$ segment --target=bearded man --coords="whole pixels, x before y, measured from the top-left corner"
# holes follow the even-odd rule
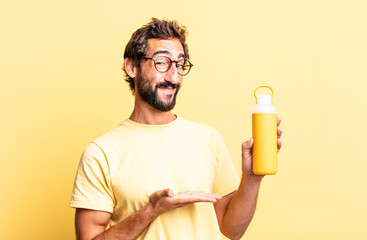
[[[222,239],[222,233],[231,239],[239,239],[247,229],[254,215],[260,183],[263,177],[252,173],[252,138],[242,144],[242,176],[240,180],[236,174],[227,149],[220,135],[214,128],[190,121],[172,113],[184,76],[188,74],[192,66],[189,59],[185,27],[175,21],[152,19],[149,23],[135,31],[125,49],[123,68],[126,74],[126,79],[135,97],[134,109],[130,117],[125,120],[113,129],[90,143],[83,152],[77,172],[70,206],[76,208],[75,221],[77,239],[118,239],[163,240],[168,239],[181,240],[213,240]],[[278,150],[281,146],[281,131],[278,127]]]

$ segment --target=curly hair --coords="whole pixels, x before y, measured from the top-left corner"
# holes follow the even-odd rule
[[[128,58],[133,60],[138,69],[140,68],[140,58],[147,56],[148,46],[148,39],[166,39],[177,38],[181,42],[184,52],[184,57],[189,59],[188,47],[186,43],[186,36],[187,34],[186,27],[174,20],[173,21],[164,19],[160,20],[156,18],[152,18],[150,22],[137,30],[133,33],[131,38],[125,48],[124,59]],[[130,88],[133,94],[135,94],[135,88],[134,79],[129,76],[126,71],[124,64],[122,68],[125,73],[125,81],[129,83]]]

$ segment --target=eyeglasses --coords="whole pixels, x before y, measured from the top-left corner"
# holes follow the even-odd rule
[[[182,76],[184,76],[188,74],[190,70],[193,65],[187,59],[183,59],[176,61],[171,60],[169,57],[163,56],[158,56],[160,57],[150,58],[142,58],[140,59],[152,60],[154,61],[154,65],[157,71],[164,73],[168,71],[171,67],[173,62],[174,63],[175,63],[177,70],[178,74]]]

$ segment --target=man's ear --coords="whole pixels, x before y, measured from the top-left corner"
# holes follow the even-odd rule
[[[130,58],[125,58],[124,62],[124,66],[127,73],[131,78],[135,78],[137,73],[137,69],[134,61]]]

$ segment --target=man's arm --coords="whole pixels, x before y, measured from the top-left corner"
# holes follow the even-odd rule
[[[108,212],[99,211],[86,209],[76,209],[75,223],[77,239],[80,240],[89,240],[93,239],[97,240],[108,239],[136,239],[150,223],[154,218],[153,212],[149,204],[136,212],[120,223],[109,229],[105,231],[105,229],[109,221],[112,214]]]
[[[240,239],[244,233],[247,229],[254,215],[259,190],[260,182],[250,180],[246,180],[246,178],[242,178],[238,190],[225,196],[214,205],[215,208],[219,226],[222,233],[229,238],[233,240]]]
[[[255,175],[252,170],[252,155],[253,139],[251,139],[242,144],[242,178],[238,190],[225,196],[214,205],[220,230],[226,236],[231,239],[240,239],[248,227],[254,215],[261,181],[264,175]],[[279,117],[277,123],[278,127],[277,132],[278,138],[277,142],[279,151],[282,145],[280,139],[282,132],[279,127],[281,120]]]
[[[157,217],[167,211],[186,206],[186,205],[197,202],[208,202],[215,203],[221,196],[211,193],[207,193],[196,191],[191,191],[174,194],[171,189],[165,189],[154,192],[150,197],[148,202],[145,206],[121,222],[105,231],[105,229],[109,221],[112,214],[107,212],[83,209],[76,209],[75,223],[77,238],[79,240],[92,240],[115,239],[132,240],[137,238],[149,225]]]

